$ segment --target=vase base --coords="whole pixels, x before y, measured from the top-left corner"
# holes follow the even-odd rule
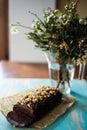
[[[60,86],[59,88],[60,92],[66,95],[69,95],[70,93],[70,87],[68,86],[62,86],[64,87]]]

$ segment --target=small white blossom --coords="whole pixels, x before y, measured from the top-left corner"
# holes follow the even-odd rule
[[[83,63],[83,60],[80,58],[78,58],[77,61],[77,66]]]
[[[87,24],[87,21],[86,20],[81,18],[80,20],[79,18],[79,23],[85,25]]]
[[[15,34],[19,33],[18,29],[14,26],[10,28],[12,29],[10,30],[11,34]]]

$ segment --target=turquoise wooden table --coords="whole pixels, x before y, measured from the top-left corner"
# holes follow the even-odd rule
[[[71,90],[71,95],[75,97],[76,98],[76,102],[75,105],[59,118],[52,124],[43,130],[87,130],[87,81],[83,80],[74,80],[72,81]],[[19,92],[22,92],[30,88],[34,88],[41,85],[46,85],[55,86],[56,84],[56,82],[52,80],[46,79],[1,79],[0,82],[0,98],[15,94]],[[29,130],[28,128],[26,129],[19,128],[15,128],[11,125],[9,123],[2,114],[1,112],[0,115],[0,130]]]

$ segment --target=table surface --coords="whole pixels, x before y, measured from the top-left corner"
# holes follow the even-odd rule
[[[71,90],[71,96],[74,96],[76,98],[76,102],[74,106],[73,106],[64,114],[53,123],[44,130],[87,130],[87,81],[83,80],[74,80],[72,81]],[[10,78],[8,79],[1,79],[0,82],[0,98],[15,94],[19,92],[22,92],[28,89],[37,87],[38,86],[45,85],[56,86],[56,82],[52,80],[46,79],[31,79],[25,78],[19,79],[15,78],[15,79]],[[11,126],[2,114],[1,112],[0,115],[0,130],[25,130],[25,129],[14,128],[15,127]],[[26,129],[27,130],[29,130],[30,129]]]
[[[3,60],[1,61],[0,62],[0,78],[49,78],[48,67],[47,63],[20,63],[12,62]]]
[[[0,62],[0,78],[49,78],[49,74],[48,67],[47,63],[17,63],[4,60],[3,60],[1,61]],[[74,78],[77,79],[79,74],[79,66],[77,66],[76,65],[75,70]],[[83,79],[86,79],[87,81],[87,63],[84,71]]]

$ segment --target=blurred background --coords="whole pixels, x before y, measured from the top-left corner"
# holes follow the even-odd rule
[[[48,9],[46,8],[50,7],[53,9],[58,8],[62,11],[64,11],[64,6],[66,2],[66,0],[0,0],[0,60],[6,59],[13,62],[31,63],[43,63],[47,62],[43,52],[39,50],[34,47],[34,43],[31,41],[26,39],[25,33],[26,33],[32,30],[30,30],[22,28],[17,28],[19,29],[19,33],[15,34],[11,34],[10,30],[10,26],[8,26],[12,23],[21,22],[21,24],[31,27],[32,27],[33,22],[32,21],[36,19],[33,15],[29,14],[28,11],[30,11],[36,13],[42,20],[43,9]],[[86,4],[87,6],[87,0],[79,0],[78,7],[78,12],[80,15],[80,17],[86,17],[87,15],[87,9]]]

